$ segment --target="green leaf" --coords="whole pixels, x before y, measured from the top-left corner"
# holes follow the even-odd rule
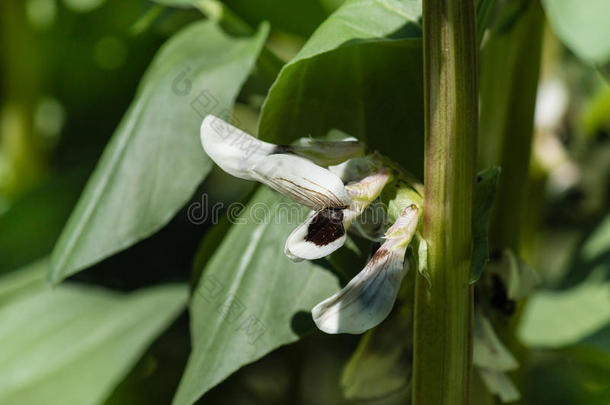
[[[255,26],[265,21],[269,22],[273,28],[307,37],[319,26],[332,11],[339,7],[343,0],[292,0],[288,3],[284,0],[225,0],[221,2],[229,8],[231,13],[238,15],[241,20]],[[219,4],[218,0],[152,0],[158,3],[175,7],[192,7],[198,5],[210,6],[214,7],[214,3]]]
[[[215,254],[216,250],[232,226],[232,218],[240,214],[246,203],[250,200],[257,189],[256,185],[246,193],[233,207],[230,212],[231,217],[227,215],[223,216],[204,236],[199,245],[193,261],[191,276],[191,283],[192,287],[196,287],[199,283],[201,275],[207,264],[210,259]]]
[[[371,252],[371,241],[349,235],[348,234],[344,246],[325,258],[332,266],[339,278],[341,284],[344,285],[348,283],[366,264],[368,258],[364,252]]]
[[[610,323],[608,325],[579,341],[575,348],[579,348],[586,349],[599,353],[603,353],[606,359],[605,366],[610,372]],[[593,356],[594,360],[598,356]]]
[[[545,9],[547,17],[556,35],[578,56],[585,61],[595,65],[602,65],[610,62],[610,25],[607,18],[610,14],[610,3],[606,0],[589,0],[585,2],[578,0],[543,0],[542,3]]]
[[[540,291],[531,297],[525,309],[519,331],[520,338],[526,345],[538,347],[560,347],[575,343],[610,323],[610,284],[593,278],[570,290],[560,291]]]
[[[610,255],[610,215],[607,215],[602,222],[585,241],[579,254],[583,261],[591,263],[604,263],[604,259],[610,268],[608,261]],[[607,266],[605,270],[609,270]]]
[[[0,273],[23,266],[50,253],[78,197],[79,190],[85,177],[79,173],[75,176],[71,174],[66,176],[58,176],[50,178],[40,186],[19,198],[7,211],[0,216],[0,269]]]
[[[495,167],[481,171],[477,175],[477,182],[475,188],[475,195],[473,205],[472,229],[473,235],[473,246],[472,263],[470,281],[471,284],[479,280],[485,266],[489,260],[489,254],[488,233],[491,210],[495,196],[498,179],[501,171],[499,167]]]
[[[489,24],[490,32],[496,35],[503,35],[512,30],[515,25],[525,13],[529,5],[533,4],[533,2],[526,0],[514,0],[508,1],[502,0],[498,0],[491,19],[488,23]],[[478,14],[478,8],[477,11],[477,16],[483,16]]]
[[[48,259],[44,259],[28,265],[4,275],[0,279],[0,308],[15,297],[27,292],[46,287],[45,276],[48,271]]]
[[[407,305],[395,310],[384,322],[364,335],[354,353],[343,370],[341,382],[346,398],[351,399],[371,400],[372,399],[386,397],[408,387],[411,379],[412,367],[412,344],[413,322],[412,305]]]
[[[302,207],[290,202],[267,188],[260,188],[239,215],[212,257],[208,260],[200,281],[193,295],[191,306],[191,323],[193,350],[173,403],[177,405],[192,404],[203,394],[242,366],[258,359],[278,347],[298,340],[300,335],[314,326],[309,311],[314,305],[338,290],[338,283],[333,275],[318,264],[308,261],[297,263],[291,262],[283,253],[285,241],[290,232],[306,217]]]
[[[370,148],[379,150],[418,175],[422,175],[423,153],[423,107],[421,29],[418,22],[421,17],[421,5],[419,1],[375,0],[352,0],[345,3],[320,26],[293,60],[283,68],[271,89],[264,105],[259,126],[259,135],[266,140],[278,143],[288,143],[302,136],[322,136],[332,129],[338,129],[365,141]]]
[[[163,226],[182,207],[211,168],[212,163],[202,150],[199,140],[199,126],[204,115],[211,113],[227,118],[235,98],[255,61],[269,29],[263,25],[254,37],[236,38],[225,35],[214,23],[207,21],[192,24],[176,35],[161,48],[140,85],[134,101],[105,150],[62,234],[52,254],[50,280],[56,282],[148,236]]]
[[[399,392],[409,392],[412,370],[413,348],[413,304],[416,275],[415,271],[416,258],[409,254],[404,265],[409,267],[409,271],[402,284],[398,297],[398,301],[389,316],[378,326],[364,334],[352,356],[344,367],[341,377],[341,383],[344,395],[348,399],[357,399],[371,401],[375,399],[389,399]]]
[[[168,6],[177,7],[194,7],[195,5],[199,0],[152,0],[153,2]]]
[[[0,403],[15,405],[43,404],[54,405],[92,405],[102,403],[159,333],[182,311],[187,299],[187,288],[181,285],[169,285],[147,289],[128,294],[120,294],[97,288],[67,284],[51,289],[45,289],[22,295],[0,307]]]
[[[291,0],[289,3],[284,0],[224,0],[223,2],[233,11],[247,22],[253,25],[256,25],[263,21],[269,21],[273,28],[297,34],[303,36],[310,36],[314,31],[325,19],[328,15],[329,11],[323,1],[317,0]]]
[[[536,353],[528,359],[527,373],[524,377],[525,385],[524,396],[531,404],[594,405],[607,405],[610,398],[610,390],[608,384],[608,375],[610,375],[610,328],[606,328],[574,345],[557,350],[545,350],[541,353]]]
[[[340,7],[345,1],[346,0],[319,0],[319,1],[327,12],[330,13],[334,11]]]
[[[581,282],[585,279],[592,273],[598,273],[605,274],[606,278],[610,278],[610,215],[607,215],[595,229],[583,239],[572,256],[567,273],[562,282],[560,287],[566,288],[572,286]]]
[[[495,8],[497,4],[498,0],[477,0],[476,4],[477,24],[477,33],[478,43],[481,44],[484,34],[486,30],[490,24],[492,15]]]

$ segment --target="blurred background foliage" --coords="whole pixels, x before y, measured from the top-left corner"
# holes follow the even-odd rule
[[[24,314],[32,292],[43,288],[44,272],[31,267],[49,255],[98,159],[131,102],[140,79],[161,44],[187,24],[202,19],[201,10],[189,7],[166,8],[165,4],[179,1],[107,0],[1,0],[0,9],[0,277],[0,376],[10,380],[10,352],[19,350],[15,326],[1,319],[12,311]],[[607,53],[590,42],[610,43],[608,36],[569,40],[569,1],[566,9],[547,13],[555,18],[543,28],[543,49],[535,118],[535,131],[523,217],[522,254],[542,277],[542,285],[524,306],[518,330],[519,345],[532,349],[520,358],[522,367],[515,375],[523,394],[522,404],[610,404],[610,88],[603,75],[608,72]],[[345,400],[341,374],[361,338],[357,336],[328,336],[312,331],[298,342],[278,349],[240,370],[212,389],[197,403],[208,404],[272,404],[407,403],[409,395],[407,379],[386,398],[373,401]],[[213,169],[189,202],[159,232],[69,278],[75,289],[106,287],[99,299],[118,304],[133,298],[130,292],[159,284],[192,282],[193,260],[212,223],[194,224],[187,219],[186,207],[207,195],[210,203],[235,201],[246,195],[250,187]],[[183,290],[160,291],[168,301],[166,317],[146,327],[150,331],[132,351],[142,353],[108,378],[107,388],[94,403],[119,404],[171,404],[191,349],[188,314],[176,315],[185,304]],[[284,63],[292,59],[319,25],[343,3],[339,0],[300,1],[225,1],[235,18],[254,28],[264,21],[272,23],[266,47],[257,61],[256,69],[243,87],[233,111],[243,128],[255,133],[263,98]],[[482,41],[482,52],[511,32],[523,11],[518,2],[498,1],[505,15],[496,18]],[[70,390],[71,376],[58,369],[50,370],[62,390]],[[103,368],[103,356],[91,357],[83,369]],[[48,316],[36,311],[22,321],[35,324]],[[483,144],[480,160],[482,168],[493,162]],[[36,399],[23,395],[9,405],[34,404]],[[37,303],[50,311],[63,311],[61,303]],[[87,292],[65,291],[80,298],[88,306]],[[335,66],[334,55],[322,60],[324,68]],[[56,332],[40,329],[39,339],[46,339]],[[502,88],[507,83],[492,83],[492,92]],[[608,14],[598,13],[606,30]],[[234,24],[229,27],[232,34],[241,34]],[[294,66],[282,73],[288,75],[297,70]],[[284,126],[296,125],[290,116]],[[312,91],[322,91],[323,80]],[[406,72],[387,69],[392,75]],[[22,336],[31,329],[23,325]],[[281,103],[281,88],[275,90]]]

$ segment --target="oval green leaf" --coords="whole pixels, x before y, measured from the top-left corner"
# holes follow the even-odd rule
[[[289,234],[305,217],[303,208],[281,197],[267,188],[260,188],[238,216],[233,218],[233,224],[213,255],[208,261],[201,278],[194,292],[190,308],[193,349],[173,403],[177,405],[194,404],[200,396],[244,365],[256,360],[278,347],[298,340],[301,334],[313,327],[310,311],[314,305],[338,290],[338,283],[335,276],[314,262],[292,263],[283,253],[285,240]]]
[[[0,403],[15,405],[92,405],[101,404],[132,367],[148,346],[175,318],[183,309],[186,303],[188,291],[185,285],[167,285],[145,289],[129,294],[116,293],[97,288],[68,284],[53,288],[31,288],[24,290],[22,281],[22,293],[0,304]],[[36,269],[26,270],[28,280],[39,274],[38,281],[42,286],[44,276]],[[15,275],[11,275],[12,280],[0,279],[0,291],[5,282],[15,286]]]
[[[61,235],[52,255],[50,280],[56,282],[117,252],[148,236],[165,225],[185,203],[212,167],[212,162],[204,153],[199,142],[199,127],[204,116],[210,113],[228,118],[232,104],[256,60],[266,37],[269,28],[263,25],[253,37],[230,37],[210,21],[193,23],[177,34],[161,48],[139,86],[135,99],[106,148],[78,203]]]
[[[302,136],[322,136],[332,129],[338,129],[365,141],[372,149],[378,149],[418,175],[422,173],[423,155],[423,103],[421,29],[419,22],[421,18],[421,5],[420,1],[374,0],[352,0],[345,3],[319,27],[295,58],[283,68],[270,91],[262,112],[259,128],[260,138],[277,143],[288,143]]]
[[[610,62],[610,25],[608,21],[610,14],[610,2],[606,0],[590,0],[586,1],[576,0],[543,0],[542,2],[548,19],[555,33],[575,54],[585,61],[595,65],[602,65]]]

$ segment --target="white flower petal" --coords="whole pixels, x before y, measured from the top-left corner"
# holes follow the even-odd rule
[[[297,156],[285,154],[273,154],[265,157],[251,169],[251,173],[253,178],[300,203],[316,210],[329,207],[342,208],[348,207],[351,201],[340,178],[326,169],[316,165],[308,160]]]
[[[401,245],[410,242],[417,229],[419,214],[419,210],[417,206],[413,204],[405,207],[394,223],[386,232],[385,237],[387,241],[386,242],[390,248],[397,245]]]
[[[201,132],[201,142],[207,154],[226,172],[236,177],[249,180],[256,180],[265,184],[298,202],[315,209],[321,209],[327,207],[346,208],[351,201],[340,178],[329,171],[304,158],[290,154],[282,154],[283,150],[290,147],[277,146],[260,140],[253,137],[215,116],[209,115],[202,121]],[[336,146],[343,152],[344,147]],[[350,150],[350,145],[345,147]]]
[[[383,169],[376,173],[371,175],[358,182],[349,185],[345,188],[352,201],[348,207],[342,210],[330,208],[320,210],[308,217],[306,221],[294,230],[287,239],[285,247],[285,252],[288,257],[296,261],[300,259],[313,260],[329,255],[345,244],[346,237],[345,233],[356,217],[360,215],[379,195],[392,176],[388,170]]]
[[[516,401],[521,398],[519,391],[507,375],[503,372],[479,368],[479,373],[485,385],[490,392],[499,396],[502,402],[506,403]]]
[[[288,249],[287,251],[285,246],[285,250],[284,252],[285,254],[291,261],[296,262],[300,262],[304,260],[303,258],[293,255]]]
[[[402,280],[408,269],[403,265],[406,249],[416,230],[418,221],[418,209],[414,206],[408,206],[403,212],[399,218],[386,234],[386,240],[362,271],[355,277],[340,291],[314,307],[312,311],[313,318],[319,329],[327,333],[349,333],[356,334],[361,333],[377,325],[386,318],[392,308],[399,290]]]
[[[281,151],[298,155],[306,158],[321,166],[325,167],[339,164],[353,158],[360,156],[364,153],[364,145],[355,139],[344,140],[340,141],[328,141],[309,138],[305,138],[295,145],[290,145],[279,147]]]
[[[276,145],[264,142],[244,132],[221,119],[212,115],[207,115],[203,121],[201,126],[200,133],[201,141],[204,149],[210,158],[221,168],[226,172],[236,177],[248,180],[256,180],[252,177],[251,169],[259,163],[276,149]]]
[[[406,273],[403,263],[406,246],[389,251],[381,246],[363,270],[355,277],[340,291],[314,307],[312,311],[313,318],[319,329],[327,333],[345,333],[358,334],[374,327],[384,320],[391,311],[400,287],[402,279]]]
[[[475,315],[473,335],[473,364],[486,369],[498,371],[509,371],[518,368],[518,363],[507,348],[504,346],[495,333],[489,320],[478,312]]]
[[[570,102],[568,90],[563,82],[554,78],[548,79],[539,84],[536,98],[535,115],[535,123],[537,128],[549,131],[555,130],[561,127],[561,123]]]
[[[346,234],[343,222],[343,210],[337,209],[328,208],[313,212],[308,216],[307,220],[293,231],[288,238],[285,245],[285,253],[292,261],[309,260],[315,260],[330,254],[342,246],[345,242],[346,238]]]
[[[420,234],[416,234],[417,257],[418,267],[418,272],[425,278],[428,283],[429,288],[431,285],[431,278],[428,267],[428,245],[425,239]]]
[[[342,179],[346,183],[359,180],[368,175],[374,171],[374,166],[370,159],[363,157],[356,157],[358,158],[353,158],[337,165],[329,166],[328,169]]]
[[[390,171],[387,169],[383,168],[378,171],[364,178],[359,181],[348,184],[345,188],[352,201],[349,207],[346,209],[344,222],[347,228],[353,222],[355,218],[362,214],[367,207],[378,197],[386,185],[392,178]]]

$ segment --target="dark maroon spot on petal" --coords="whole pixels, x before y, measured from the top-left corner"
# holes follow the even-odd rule
[[[387,249],[383,248],[379,248],[375,253],[370,260],[369,265],[373,265],[379,262],[389,255],[389,251]]]
[[[343,210],[335,208],[327,208],[318,212],[309,224],[305,240],[313,243],[319,246],[324,246],[329,244],[343,236],[345,232],[342,222],[343,218]]]

